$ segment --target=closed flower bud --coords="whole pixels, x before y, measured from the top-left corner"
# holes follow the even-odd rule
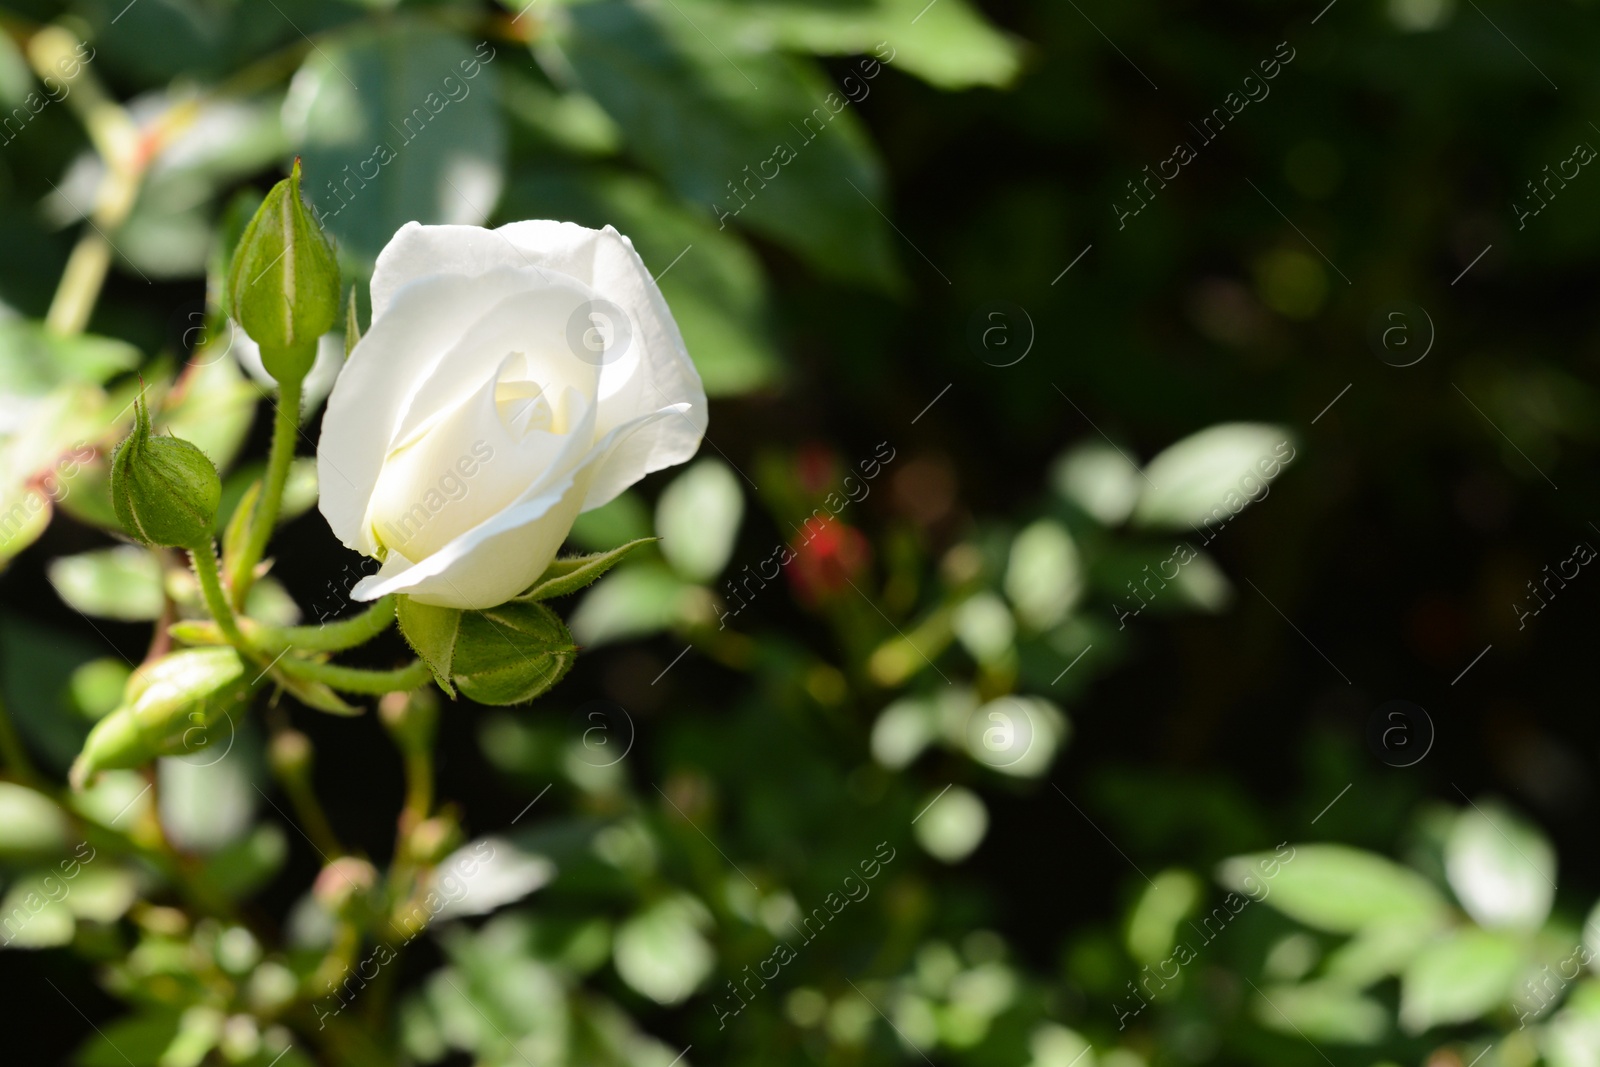
[[[340,315],[340,274],[334,251],[300,196],[301,167],[297,158],[290,175],[271,190],[240,238],[229,267],[226,298],[231,315],[260,348],[262,365],[277,382],[302,381],[316,359],[319,338],[332,327]]]
[[[210,459],[194,444],[170,435],[153,435],[148,410],[141,395],[135,400],[136,420],[132,432],[114,450],[111,469],[111,495],[115,513],[125,532],[146,545],[192,548],[210,543],[221,493],[220,479]]]
[[[227,714],[248,687],[243,681],[244,666],[234,649],[223,647],[181,650],[139,668],[129,679],[122,704],[93,727],[70,773],[73,788],[81,788],[91,775],[103,770],[138,767],[159,756],[196,752],[213,742],[211,726]]]
[[[309,775],[313,758],[312,746],[309,738],[298,730],[288,729],[276,735],[269,746],[269,761],[276,775],[285,780],[302,778]]]
[[[420,689],[407,692],[393,692],[385,695],[379,702],[378,709],[380,718],[402,751],[414,754],[428,752],[432,746],[437,716],[438,703],[431,690]]]
[[[423,820],[412,829],[406,840],[407,850],[413,860],[425,866],[435,866],[446,858],[462,842],[463,837],[458,821],[452,816],[447,814]]]
[[[313,897],[329,914],[340,915],[355,902],[366,897],[376,886],[378,879],[377,872],[370,862],[356,857],[346,856],[334,860],[325,866],[318,875],[313,885]]]

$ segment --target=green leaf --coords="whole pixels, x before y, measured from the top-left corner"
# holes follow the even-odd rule
[[[1021,66],[1018,48],[963,0],[942,0],[932,5],[923,0],[885,0],[848,6],[778,1],[770,3],[692,4],[690,9],[705,7],[740,26],[791,49],[822,54],[873,56],[945,90],[975,86],[1004,87],[1012,82]],[[862,76],[865,70],[858,61],[849,64],[856,86],[872,87]],[[863,89],[845,85],[861,101]]]
[[[453,679],[464,695],[487,706],[527,703],[550,688],[564,676],[575,660],[576,648],[562,620],[542,604],[514,601],[491,610],[462,612],[452,668]]]
[[[1400,1022],[1406,1031],[1415,1035],[1436,1025],[1465,1022],[1490,1012],[1506,1001],[1519,974],[1532,964],[1518,940],[1506,934],[1473,929],[1460,929],[1424,948],[1406,969],[1401,980]]]
[[[70,845],[71,824],[66,814],[54,801],[30,788],[9,782],[0,781],[0,857],[10,858],[40,854],[53,854],[66,851]]]
[[[243,836],[251,825],[259,796],[243,754],[231,751],[236,744],[235,729],[243,724],[219,724],[208,744],[183,758],[169,758],[158,761],[159,816],[162,826],[177,847],[190,852],[211,852]]]
[[[137,348],[121,340],[91,335],[64,336],[45,329],[41,323],[18,319],[0,320],[0,394],[10,397],[42,395],[60,385],[70,383],[102,384],[118,373],[129,371],[139,364],[140,354]]]
[[[399,628],[417,655],[428,665],[440,687],[454,698],[455,692],[450,680],[463,612],[458,609],[438,607],[419,603],[403,595],[397,598],[397,620]]]
[[[658,1003],[670,1005],[682,1002],[709,976],[715,963],[715,956],[704,934],[711,927],[711,917],[704,905],[691,896],[680,894],[660,901],[623,923],[617,930],[613,945],[613,957],[618,974],[631,988]]]
[[[1556,856],[1545,837],[1502,804],[1487,800],[1462,810],[1457,817],[1445,849],[1446,870],[1451,887],[1465,909],[1480,926],[1537,931],[1549,914],[1555,891]]]
[[[287,838],[279,826],[269,823],[258,826],[246,837],[228,844],[207,858],[199,874],[204,884],[230,899],[243,899],[266,885],[281,868],[288,854]]]
[[[1137,962],[1154,965],[1166,958],[1172,951],[1180,923],[1190,916],[1200,901],[1204,883],[1190,871],[1175,868],[1160,872],[1142,893],[1128,917],[1126,941],[1129,952]]]
[[[104,923],[116,922],[131,908],[138,894],[139,880],[134,871],[98,864],[79,867],[76,876],[66,882],[69,891],[63,902],[77,919]]]
[[[1253,1008],[1257,1022],[1273,1030],[1315,1041],[1362,1045],[1375,1044],[1388,1033],[1388,1012],[1381,1003],[1340,986],[1327,983],[1312,982],[1299,985],[1270,986],[1260,992],[1260,998]]]
[[[1104,526],[1115,527],[1126,521],[1138,499],[1142,483],[1139,468],[1109,442],[1091,441],[1074,446],[1060,456],[1052,467],[1051,485],[1061,497],[1077,505]]]
[[[129,1016],[101,1026],[96,1034],[85,1041],[75,1054],[75,1062],[81,1067],[140,1067],[157,1067],[162,1055],[179,1032],[179,1013],[163,1011],[158,1013]]]
[[[1430,929],[1402,918],[1396,921],[1379,921],[1365,927],[1347,942],[1329,954],[1323,971],[1327,979],[1352,988],[1364,988],[1384,978],[1401,973],[1432,935]]]
[[[682,618],[686,604],[696,587],[685,582],[666,567],[653,561],[625,569],[590,591],[571,615],[571,626],[576,637],[586,646],[649,634],[668,628]]]
[[[633,540],[609,551],[554,560],[532,587],[515,599],[527,601],[539,601],[567,595],[589,585],[622,560],[628,553],[641,546],[660,539],[652,537]]]
[[[72,884],[64,880],[58,871],[48,870],[29,873],[18,879],[0,901],[0,916],[5,916],[5,923],[0,926],[0,948],[25,949],[54,947],[70,943],[77,925],[72,913],[65,903]]]
[[[1023,529],[1012,542],[1004,583],[1006,595],[1016,607],[1019,617],[1034,629],[1047,629],[1063,619],[1081,594],[1084,572],[1081,557],[1071,536],[1062,524],[1045,518]]]
[[[1218,880],[1230,888],[1264,902],[1303,924],[1328,932],[1353,933],[1375,922],[1405,919],[1421,926],[1438,925],[1448,916],[1448,905],[1440,893],[1420,875],[1375,854],[1341,845],[1296,845],[1287,859],[1280,853],[1262,853],[1231,858],[1219,865]]]
[[[36,541],[47,529],[53,513],[52,501],[49,495],[28,485],[0,486],[0,570],[9,561]]]
[[[1294,436],[1283,426],[1249,423],[1231,423],[1212,426],[1174,444],[1153,458],[1146,468],[1132,521],[1147,528],[1182,529],[1204,525],[1209,529],[1219,529],[1252,502],[1264,498],[1270,491],[1270,485],[1295,458]]]
[[[320,38],[298,74],[285,108],[285,125],[304,159],[306,196],[322,224],[339,240],[341,253],[369,263],[406,222],[482,224],[500,196],[505,162],[505,127],[496,103],[499,64],[518,61],[485,43],[477,48],[440,28],[395,19]]]
[[[974,851],[986,835],[989,823],[987,809],[977,794],[961,786],[954,786],[941,794],[935,793],[923,798],[919,803],[920,812],[912,826],[913,834],[918,844],[933,857],[947,864],[959,863]]]
[[[647,8],[621,0],[598,0],[568,8],[566,22],[553,42],[585,88],[622,128],[631,152],[662,176],[680,197],[717,213],[719,226],[737,222],[801,254],[815,269],[833,276],[885,286],[896,280],[887,225],[878,210],[888,210],[881,168],[861,121],[813,62],[741,41],[732,25],[716,18],[689,19],[669,6]]]
[[[728,563],[743,515],[744,500],[738,478],[725,462],[710,458],[697,461],[676,477],[661,494],[656,511],[656,527],[662,538],[662,552],[674,569],[691,580],[705,582],[715,579]]]
[[[165,603],[160,562],[152,552],[129,544],[55,559],[48,565],[47,573],[52,586],[67,604],[86,615],[129,621],[147,621],[159,618]]]

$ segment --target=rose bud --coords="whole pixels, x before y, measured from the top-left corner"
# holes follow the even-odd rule
[[[329,862],[319,873],[313,884],[312,895],[329,914],[340,915],[356,901],[367,896],[377,884],[378,876],[372,864],[366,860],[351,856],[344,856]]]
[[[794,559],[786,570],[798,598],[805,603],[814,606],[846,588],[865,568],[871,556],[870,546],[861,532],[830,517],[813,517],[807,520],[792,545]]]
[[[317,359],[319,338],[330,330],[340,316],[340,274],[335,252],[300,196],[301,165],[297,157],[290,176],[273,187],[246,228],[234,252],[228,272],[225,300],[233,318],[259,347],[262,366],[276,381],[300,383]]]
[[[437,717],[438,701],[428,689],[387,693],[379,702],[378,709],[380,719],[402,751],[410,754],[427,753],[432,747]]]
[[[177,437],[152,434],[148,410],[141,395],[135,399],[136,420],[132,433],[117,446],[111,464],[111,494],[114,511],[124,530],[142,544],[190,548],[210,544],[221,494],[220,480],[214,465],[196,445]]]
[[[415,862],[427,866],[434,866],[446,858],[464,840],[458,821],[452,816],[447,814],[423,820],[412,829],[406,840],[407,852]]]
[[[707,420],[705,392],[676,324],[654,280],[628,240],[609,227],[601,231],[552,221],[527,221],[490,230],[469,226],[406,224],[379,254],[371,280],[372,324],[353,348],[328,400],[318,447],[319,506],[336,536],[348,547],[384,562],[380,571],[359,581],[352,594],[365,602],[396,592],[433,608],[495,608],[528,589],[551,563],[579,513],[605,505],[647,474],[688,460],[698,448]]]
[[[227,646],[180,650],[139,668],[129,679],[122,704],[101,720],[90,732],[69,776],[74,788],[82,788],[90,776],[102,770],[137,767],[157,757],[198,750],[211,742],[209,727],[229,711],[248,687],[243,682],[244,666],[237,653]]]

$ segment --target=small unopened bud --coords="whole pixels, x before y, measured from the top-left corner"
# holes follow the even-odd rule
[[[405,692],[390,692],[380,699],[378,711],[380,718],[402,750],[409,753],[428,752],[432,746],[437,718],[438,702],[431,689],[424,688]]]
[[[313,896],[324,909],[335,916],[341,914],[355,902],[366,897],[377,884],[377,872],[370,862],[356,857],[346,856],[331,861],[319,873],[313,885]]]
[[[298,730],[288,729],[276,735],[272,740],[269,749],[269,760],[274,773],[282,780],[296,780],[309,776],[313,759],[313,750],[309,738]]]
[[[248,685],[243,682],[244,665],[232,648],[214,647],[180,650],[139,668],[130,677],[122,703],[92,728],[70,772],[72,787],[81,789],[91,775],[103,770],[140,766],[159,756],[197,751],[211,742],[210,727],[233,707]]]
[[[125,532],[143,544],[160,546],[192,548],[210,543],[221,494],[220,480],[214,465],[196,445],[174,436],[152,434],[148,409],[141,395],[135,399],[136,421],[131,434],[116,447],[111,464],[111,494],[114,511]]]
[[[290,176],[273,187],[243,232],[229,267],[226,291],[227,305],[234,319],[259,346],[264,369],[278,382],[303,380],[315,360],[320,336],[330,330],[341,314],[339,266],[333,249],[300,195],[301,165],[297,158]]]
[[[435,866],[445,858],[462,843],[463,835],[457,821],[451,816],[437,816],[422,821],[415,826],[407,837],[406,847],[411,857],[418,863],[425,866]]]

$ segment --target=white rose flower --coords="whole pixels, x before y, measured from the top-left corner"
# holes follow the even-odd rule
[[[554,221],[527,221],[491,230],[470,226],[404,226],[379,255],[371,284],[372,322],[348,360],[329,397],[317,453],[321,510],[343,544],[384,562],[351,590],[360,601],[400,592],[429,605],[470,609],[497,606],[530,586],[551,562],[579,513],[603,505],[650,472],[684,462],[696,452],[707,422],[705,393],[671,313],[631,243],[609,226],[599,231]]]

